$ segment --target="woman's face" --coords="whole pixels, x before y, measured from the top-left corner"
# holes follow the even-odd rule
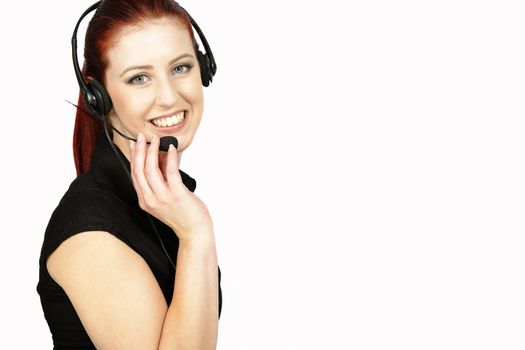
[[[109,115],[112,125],[123,133],[135,138],[138,133],[143,133],[148,141],[155,134],[159,136],[175,136],[179,142],[178,152],[181,152],[190,145],[200,123],[203,111],[203,93],[198,62],[193,47],[189,32],[173,18],[163,18],[139,26],[126,28],[117,34],[117,38],[107,53],[108,66],[105,72],[105,86],[112,100],[113,107]],[[114,141],[129,159],[129,142],[114,132]]]

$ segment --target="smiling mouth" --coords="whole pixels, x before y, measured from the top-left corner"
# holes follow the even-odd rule
[[[158,127],[170,127],[179,124],[185,119],[186,115],[186,111],[180,111],[180,112],[169,117],[163,117],[150,120],[151,123]]]

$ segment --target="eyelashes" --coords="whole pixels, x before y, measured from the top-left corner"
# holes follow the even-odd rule
[[[131,85],[142,85],[148,82],[150,79],[149,75],[145,73],[134,74],[131,78],[128,79],[127,83]],[[194,64],[186,63],[185,64],[181,64],[176,66],[172,69],[172,73],[173,75],[177,75],[184,74],[190,71],[194,66]]]
[[[180,72],[180,71],[176,73],[181,73],[181,74],[185,72],[190,71],[193,67],[193,65],[191,64],[180,64],[182,65],[175,66],[173,70],[174,71],[176,71],[178,68],[183,67],[187,68],[187,70]]]
[[[145,83],[146,75],[144,74],[138,74],[136,75],[135,75],[128,80],[128,84],[139,85],[143,84]]]

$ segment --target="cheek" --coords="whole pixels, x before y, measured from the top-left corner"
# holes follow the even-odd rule
[[[125,89],[116,89],[110,94],[112,101],[114,110],[117,115],[122,116],[128,116],[132,117],[142,114],[146,108],[148,104],[146,102],[146,97],[142,96],[139,94],[133,94]]]
[[[203,108],[203,88],[200,82],[200,75],[199,80],[190,82],[183,84],[180,88],[180,93],[183,98],[191,105],[194,112],[200,114]]]
[[[190,79],[186,79],[181,82],[178,87],[180,93],[183,98],[189,103],[194,104],[194,108],[197,108],[197,105],[201,105],[203,101],[203,87],[201,81],[200,75],[198,71],[195,72]]]

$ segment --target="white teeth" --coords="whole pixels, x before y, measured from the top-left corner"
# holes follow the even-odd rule
[[[185,113],[182,111],[176,115],[166,118],[160,118],[152,120],[151,122],[155,125],[159,127],[169,127],[178,124],[184,120]]]

